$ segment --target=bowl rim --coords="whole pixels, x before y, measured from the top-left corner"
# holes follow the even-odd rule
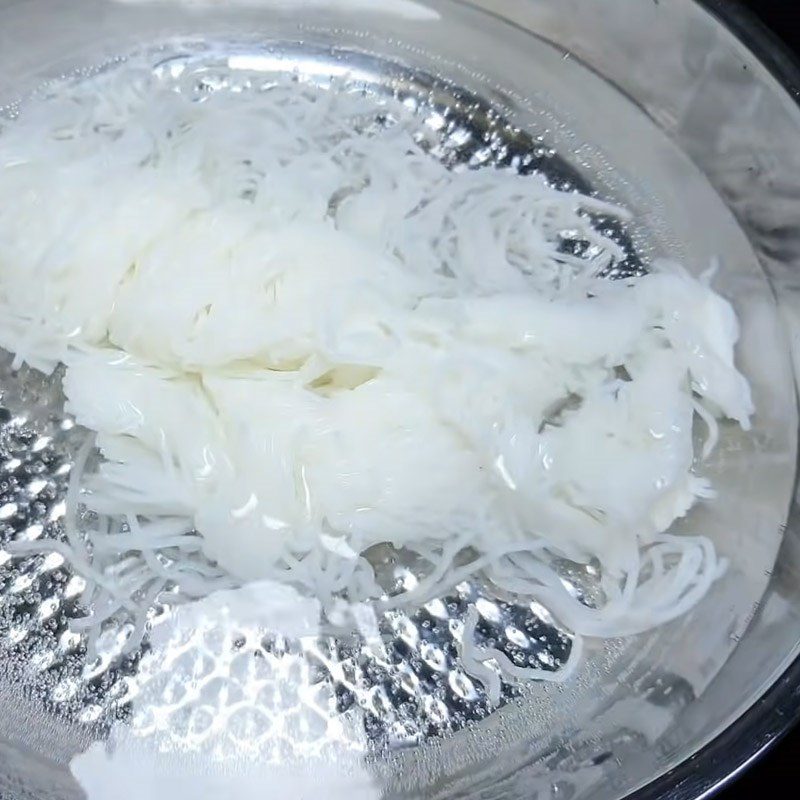
[[[628,796],[626,800],[708,800],[729,787],[740,777],[763,758],[800,723],[800,657],[797,657],[770,687],[730,726],[690,757]],[[740,0],[693,0],[703,9],[734,34],[771,73],[790,97],[800,106],[800,53],[794,53],[786,43]]]

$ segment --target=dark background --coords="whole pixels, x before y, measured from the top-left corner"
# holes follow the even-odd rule
[[[797,781],[800,776],[800,730],[795,730],[764,759],[735,783],[731,788],[721,793],[718,800],[755,800],[764,795],[775,793],[776,786],[782,787],[775,796],[791,798],[800,796]],[[788,45],[793,49],[800,61],[800,0],[741,0],[747,6]]]
[[[769,26],[797,48],[800,48],[800,4],[795,0],[743,0],[744,4],[761,17],[765,22]]]

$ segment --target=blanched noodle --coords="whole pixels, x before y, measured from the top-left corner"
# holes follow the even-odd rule
[[[675,263],[658,262],[646,277],[611,282],[600,275],[624,257],[622,246],[596,229],[593,214],[627,219],[626,212],[597,198],[558,191],[540,177],[502,169],[446,168],[412,137],[413,121],[388,105],[377,123],[375,99],[279,81],[267,91],[212,92],[196,102],[155,76],[122,68],[31,101],[0,136],[0,341],[21,362],[47,372],[64,363],[68,410],[95,435],[79,455],[69,485],[64,540],[17,544],[17,552],[58,551],[84,576],[90,616],[75,625],[96,633],[106,620],[128,613],[133,625],[128,647],[136,647],[159,600],[190,600],[253,580],[287,581],[331,608],[338,597],[390,607],[420,603],[478,572],[505,591],[537,599],[577,635],[616,636],[641,632],[681,615],[699,601],[723,570],[710,540],[664,533],[712,488],[694,469],[692,426],[697,413],[709,429],[704,458],[720,438],[717,417],[729,417],[747,428],[753,411],[748,384],[733,364],[738,324],[730,304]],[[384,542],[417,554],[428,573],[414,585],[389,587],[377,576],[369,551]],[[490,659],[511,677],[549,677],[514,665],[499,652],[473,647],[474,618],[469,618],[462,655],[497,694]],[[597,564],[604,600],[592,608],[566,585],[556,566],[560,559]],[[102,457],[98,468],[86,468],[95,445]],[[92,512],[77,526],[80,501]],[[564,245],[581,240],[580,254]]]

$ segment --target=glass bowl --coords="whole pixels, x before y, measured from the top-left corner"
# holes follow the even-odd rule
[[[258,57],[259,69],[289,70],[306,77],[353,75],[376,91],[413,103],[450,103],[477,130],[483,117],[503,120],[505,134],[554,151],[566,174],[633,210],[637,222],[630,234],[642,262],[668,254],[698,273],[718,258],[717,288],[734,302],[743,324],[740,361],[754,388],[758,413],[752,435],[729,433],[709,468],[719,495],[715,504],[692,513],[685,524],[711,535],[732,566],[710,595],[686,618],[634,639],[592,643],[578,676],[563,686],[528,686],[494,712],[441,736],[433,732],[387,748],[366,747],[356,760],[369,777],[370,798],[530,798],[620,800],[624,797],[698,799],[727,783],[786,732],[800,713],[800,520],[795,492],[797,456],[796,343],[800,334],[800,107],[800,74],[791,58],[756,20],[730,0],[355,0],[0,0],[0,109],[10,116],[28,93],[59,77],[112,67],[131,54],[145,52],[161,63],[212,41]],[[92,685],[94,706],[65,703],[65,670],[36,669],[20,643],[36,637],[7,614],[20,563],[3,556],[0,577],[3,612],[0,633],[0,796],[13,800],[81,797],[68,766],[73,757],[125,720],[125,702],[99,706],[95,692],[129,678],[137,663],[116,664]],[[0,360],[1,406],[0,467],[44,441],[69,458],[75,434],[64,422],[57,383],[13,368],[8,357]],[[5,542],[32,522],[1,514],[10,501],[4,494],[0,508]],[[140,776],[120,772],[111,797],[134,797]],[[233,796],[232,782],[193,796]],[[87,674],[78,654],[69,663],[77,676]]]

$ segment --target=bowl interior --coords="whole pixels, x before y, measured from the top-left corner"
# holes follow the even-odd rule
[[[431,114],[445,113],[454,130],[477,142],[490,127],[512,147],[531,153],[544,146],[556,152],[547,168],[632,210],[636,221],[627,232],[637,269],[662,256],[681,261],[697,275],[719,259],[715,288],[735,304],[743,328],[738,358],[754,389],[757,417],[749,435],[725,426],[721,446],[704,469],[718,491],[716,501],[695,508],[679,529],[711,536],[730,565],[726,574],[691,614],[650,634],[624,640],[590,641],[580,673],[567,685],[529,684],[486,719],[467,714],[447,732],[428,728],[405,737],[388,735],[396,715],[365,725],[355,705],[342,735],[374,790],[388,797],[555,797],[617,800],[687,760],[756,701],[795,657],[800,641],[800,534],[793,519],[797,445],[797,411],[791,338],[796,324],[794,260],[800,253],[800,236],[792,226],[800,208],[800,157],[793,146],[800,131],[800,114],[786,92],[758,60],[719,20],[691,0],[649,5],[637,0],[584,0],[440,0],[405,0],[291,3],[286,0],[177,1],[29,0],[25,3],[0,2],[0,108],[13,115],[16,102],[49,80],[135,56],[163,70],[179,62],[192,74],[244,72],[267,80],[279,73],[325,84],[333,74],[368,91],[377,103],[412,103],[423,131]],[[38,566],[4,555],[0,562],[0,754],[0,793],[13,797],[80,797],[65,765],[127,714],[126,688],[136,676],[137,662],[109,662],[89,680],[85,663],[30,644],[40,635],[30,608],[20,601],[19,577],[32,574],[41,604],[51,591],[68,614],[63,587]],[[44,436],[52,472],[73,456],[81,435],[65,424],[58,381],[11,369],[10,357],[0,363],[3,418],[0,434],[0,466],[33,459]],[[27,513],[4,518],[4,542],[37,523],[28,497]],[[18,481],[0,482],[0,509],[26,502]],[[149,687],[149,700],[167,705],[167,686]],[[211,652],[217,669],[225,648]]]

